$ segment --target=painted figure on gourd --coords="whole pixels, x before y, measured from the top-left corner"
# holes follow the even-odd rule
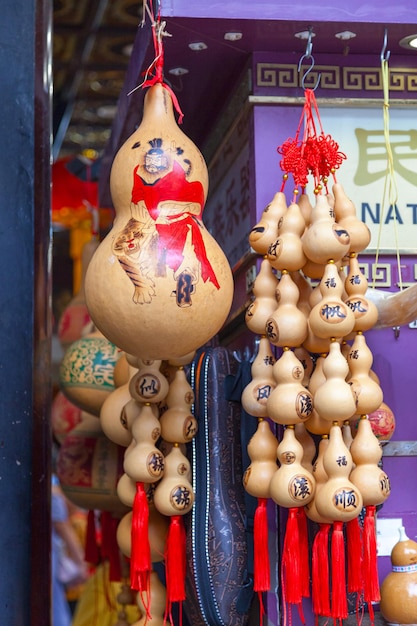
[[[138,128],[120,148],[113,162],[110,181],[111,193],[116,212],[113,228],[100,245],[89,266],[86,279],[86,299],[91,316],[106,337],[111,338],[120,349],[145,359],[166,359],[182,356],[198,348],[214,336],[222,326],[229,312],[233,293],[233,280],[227,258],[202,223],[202,214],[208,191],[208,173],[203,157],[195,145],[179,128],[175,119],[171,94],[165,85],[158,83],[150,87],[145,96],[143,118]]]

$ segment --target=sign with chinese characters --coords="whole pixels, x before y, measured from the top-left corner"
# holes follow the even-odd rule
[[[233,130],[222,143],[209,167],[209,177],[210,181],[209,194],[203,216],[204,224],[225,253],[232,268],[242,259],[249,249],[248,237],[251,227],[249,192],[249,159],[250,155],[248,134],[251,114],[247,111],[242,114]]]
[[[382,103],[380,108],[357,108],[321,107],[320,112],[321,121],[325,134],[330,134],[339,145],[339,149],[348,156],[337,173],[337,179],[344,187],[346,193],[355,204],[358,217],[367,224],[371,231],[372,237],[367,252],[397,252],[415,254],[417,250],[417,126],[415,110],[400,108],[390,108],[389,117],[389,135],[394,177],[388,177],[388,161],[384,130]],[[392,187],[390,192],[392,179],[396,188]],[[395,202],[389,202],[396,197]]]

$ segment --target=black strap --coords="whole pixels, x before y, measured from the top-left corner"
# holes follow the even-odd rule
[[[248,613],[254,597],[253,584],[254,570],[253,559],[254,548],[253,537],[254,517],[257,504],[257,499],[245,492],[245,525],[247,545],[247,560],[246,573],[243,584],[237,599],[236,608],[239,613],[244,614]],[[251,370],[251,363],[247,360],[242,360],[235,375],[230,375],[226,377],[225,385],[226,397],[228,400],[241,404],[241,398],[243,390],[252,381]],[[251,463],[247,450],[248,443],[256,431],[257,427],[257,421],[254,417],[250,415],[241,406],[241,446],[242,462],[243,472]]]

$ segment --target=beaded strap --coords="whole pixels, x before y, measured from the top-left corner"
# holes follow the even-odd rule
[[[393,566],[392,569],[393,572],[416,572],[417,570],[417,564],[410,564],[412,565],[398,566]]]

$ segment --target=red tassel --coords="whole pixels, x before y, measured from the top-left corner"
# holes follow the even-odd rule
[[[371,602],[380,602],[380,593],[378,573],[377,562],[376,522],[375,516],[376,514],[376,507],[371,505],[366,507],[365,512],[363,537],[364,549],[364,599],[368,604],[369,609],[371,614],[372,605]]]
[[[89,510],[87,518],[86,538],[85,547],[85,561],[94,565],[98,565],[100,561],[100,555],[98,546],[97,541],[97,537],[95,521],[95,514],[94,510]]]
[[[300,604],[302,600],[301,579],[300,547],[299,540],[298,517],[298,507],[293,507],[288,510],[288,517],[284,541],[282,561],[283,592],[284,600],[291,604]]]
[[[136,482],[136,492],[133,505],[131,535],[131,561],[130,565],[131,581],[131,588],[142,593],[145,592],[149,594],[149,586],[151,567],[151,556],[148,532],[149,508],[146,494],[143,482]]]
[[[182,516],[171,516],[170,523],[166,542],[165,557],[166,586],[167,590],[166,620],[171,615],[172,602],[182,602],[186,599],[185,588],[186,562],[186,536]]]
[[[308,525],[304,507],[298,507],[298,522],[300,550],[301,580],[301,592],[303,597],[310,597],[310,578],[309,555],[308,529]]]
[[[348,574],[347,591],[352,592],[362,593],[363,589],[363,574],[362,567],[363,563],[362,550],[362,533],[358,518],[355,518],[346,524],[347,544]]]
[[[328,617],[331,615],[330,602],[329,568],[329,534],[331,525],[326,523],[322,523],[313,541],[312,556],[312,599],[313,611],[316,616],[321,616]]]
[[[254,592],[260,592],[269,591],[270,587],[270,566],[268,542],[267,498],[258,498],[258,504],[254,518]]]
[[[110,582],[119,582],[121,579],[121,567],[120,554],[116,538],[117,532],[118,520],[109,512],[104,511],[101,515],[102,533],[102,558],[109,561],[109,578]]]
[[[345,550],[343,530],[343,523],[336,520],[333,524],[333,528],[331,545],[332,579],[332,589],[331,600],[332,598],[331,616],[335,619],[345,619],[348,615],[347,607],[346,586],[345,559]]]

